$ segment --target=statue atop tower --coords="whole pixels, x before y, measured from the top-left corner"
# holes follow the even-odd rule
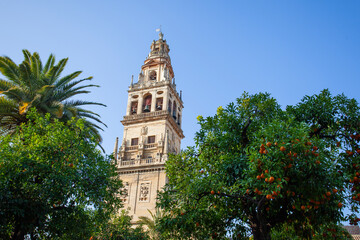
[[[155,209],[157,192],[163,188],[167,180],[164,165],[170,153],[175,154],[180,153],[181,141],[184,137],[181,125],[183,102],[179,94],[176,89],[174,74],[169,53],[170,49],[160,30],[158,40],[152,42],[149,55],[145,60],[135,84],[133,76],[128,91],[128,101],[126,114],[121,122],[124,126],[124,133],[121,146],[118,147],[118,139],[115,144],[114,156],[120,177],[123,181],[125,190],[121,198],[124,204],[125,208],[130,208],[130,215],[133,215],[135,221],[141,216],[150,216],[148,210],[154,213]]]

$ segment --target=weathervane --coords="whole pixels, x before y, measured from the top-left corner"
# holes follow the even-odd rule
[[[156,32],[161,32],[161,24],[160,27],[156,29]]]
[[[161,30],[161,24],[160,27],[156,29],[156,32],[159,32],[159,39],[161,39],[162,40],[163,38],[163,34]]]

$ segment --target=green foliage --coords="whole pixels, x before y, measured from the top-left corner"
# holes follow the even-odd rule
[[[137,224],[141,227],[145,227],[146,228],[149,235],[150,239],[155,240],[159,239],[161,233],[158,231],[157,226],[156,226],[159,220],[160,219],[162,218],[162,214],[160,210],[159,212],[159,209],[156,209],[156,213],[155,214],[148,210],[151,216],[151,218],[144,216],[140,216],[138,221],[135,223]]]
[[[313,231],[312,234],[311,238],[315,240],[331,239],[332,240],[351,240],[353,239],[349,233],[345,229],[338,225],[330,223],[321,226],[317,231]],[[298,235],[299,231],[300,230],[296,230],[294,225],[290,224],[285,224],[281,226],[273,229],[272,230],[271,235],[272,239],[281,240],[300,240],[304,239],[304,237]],[[302,229],[305,226],[301,226]]]
[[[100,239],[115,240],[145,240],[150,239],[147,234],[142,228],[141,226],[137,226],[136,228],[132,228],[131,218],[125,210],[122,210],[120,215],[113,217],[113,219],[103,226],[98,233],[96,233],[92,240]]]
[[[84,239],[89,238],[94,230],[94,225],[100,226],[104,222],[121,207],[121,201],[115,196],[120,193],[122,185],[115,171],[115,167],[110,163],[111,159],[103,156],[97,148],[97,143],[94,138],[88,138],[88,132],[83,119],[73,120],[66,123],[51,120],[50,113],[42,118],[34,109],[27,114],[30,121],[21,125],[14,135],[0,136],[0,237],[6,239],[11,235],[11,239],[24,239],[25,235],[29,234],[33,237],[49,239]]]
[[[24,60],[21,64],[17,65],[8,56],[0,57],[0,71],[7,79],[0,79],[0,133],[11,133],[22,123],[27,121],[26,116],[30,108],[36,108],[38,112],[43,114],[50,113],[51,117],[59,119],[65,122],[74,117],[94,120],[95,122],[103,124],[99,119],[99,115],[81,107],[85,105],[105,105],[95,102],[84,101],[78,100],[69,100],[71,97],[90,92],[87,88],[92,87],[99,87],[96,85],[84,85],[80,86],[78,85],[93,78],[91,77],[78,80],[76,79],[81,73],[81,71],[77,71],[68,75],[61,77],[61,74],[65,67],[68,59],[61,59],[56,65],[54,55],[50,55],[44,66],[42,63],[39,54],[35,52],[32,55],[28,50],[23,50]],[[85,120],[84,124],[89,128],[89,132],[96,137],[100,141],[101,137],[97,130],[101,127],[90,121]]]
[[[357,171],[359,169],[360,109],[356,101],[341,95],[332,97],[328,90],[324,90],[320,94],[304,98],[297,106],[288,106],[286,110],[282,110],[275,100],[267,94],[250,95],[246,93],[234,103],[230,103],[226,108],[219,107],[215,116],[204,118],[199,115],[198,120],[201,127],[195,138],[197,148],[190,148],[176,156],[171,156],[166,165],[169,182],[164,193],[160,194],[158,206],[168,214],[160,220],[159,228],[174,237],[181,239],[202,239],[213,238],[224,239],[230,236],[234,239],[247,239],[251,233],[255,239],[271,239],[271,230],[290,223],[295,235],[304,238],[312,238],[313,232],[319,232],[324,224],[335,224],[344,219],[342,209],[348,197],[344,189],[351,188],[353,193],[350,197],[356,197],[351,203],[355,212],[360,196],[358,189],[360,180],[353,177],[360,175]]]

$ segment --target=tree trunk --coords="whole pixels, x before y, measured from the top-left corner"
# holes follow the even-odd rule
[[[25,236],[26,233],[20,229],[19,225],[18,227],[16,227],[11,237],[11,240],[24,240]]]
[[[252,222],[251,224],[252,232],[254,240],[271,240],[270,231],[270,227],[263,225],[257,222]]]

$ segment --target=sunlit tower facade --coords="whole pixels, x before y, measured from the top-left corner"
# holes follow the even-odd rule
[[[140,216],[150,216],[149,210],[154,213],[155,211],[157,192],[163,188],[167,180],[165,170],[165,164],[169,154],[176,154],[180,153],[181,141],[184,137],[182,129],[182,113],[183,107],[182,94],[177,92],[173,70],[169,53],[170,49],[161,31],[158,40],[152,42],[149,55],[145,60],[140,72],[137,82],[134,84],[133,76],[128,91],[128,99],[126,113],[122,121],[124,128],[124,132],[122,142],[119,147],[117,138],[115,144],[114,155],[119,175],[123,182],[124,186],[124,194],[120,196],[124,204],[124,208],[130,209],[129,214],[133,216],[133,222],[136,222]]]

